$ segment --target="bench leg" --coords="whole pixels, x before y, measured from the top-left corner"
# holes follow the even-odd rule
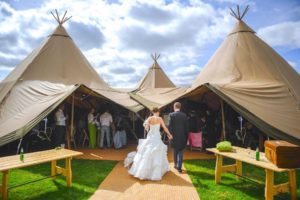
[[[268,200],[273,200],[273,196],[274,180],[274,172],[271,170],[266,169],[265,171],[266,173],[266,178],[265,182],[266,180],[265,187],[265,199]]]
[[[8,171],[3,171],[2,174],[3,174],[2,179],[2,187],[1,185],[2,198],[3,200],[7,200],[8,198],[8,179],[9,171],[7,170]]]
[[[72,181],[72,177],[71,162],[71,158],[66,158],[65,163],[66,161],[65,165],[66,171],[66,177],[67,187],[71,187]]]
[[[51,161],[51,172],[52,180],[56,180],[56,173],[57,175],[56,171],[56,167],[57,161],[55,160],[56,161]]]
[[[296,200],[297,198],[297,193],[296,178],[296,172],[295,170],[291,170],[290,172],[289,170],[289,176],[290,190],[291,200]]]
[[[242,162],[238,160],[236,160],[236,174],[239,175],[235,177],[237,177],[237,180],[238,178],[239,180],[242,175]]]
[[[223,161],[223,156],[219,155],[217,155],[216,160],[215,175],[215,183],[218,184],[221,180],[222,169]]]

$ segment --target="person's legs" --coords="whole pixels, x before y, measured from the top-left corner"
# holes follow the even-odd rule
[[[110,141],[110,127],[106,127],[106,135],[107,141],[107,145],[110,149],[111,146]]]
[[[121,136],[122,146],[128,145],[127,144],[127,138],[125,130],[122,130],[121,132]]]
[[[60,138],[59,137],[60,131],[59,126],[56,126],[55,129],[54,142],[54,146],[57,147],[61,144],[59,144],[60,141],[59,140]]]
[[[64,144],[65,132],[65,126],[56,126],[55,135],[55,147],[60,147],[62,143],[63,144]]]
[[[62,147],[65,147],[66,137],[66,126],[61,126],[61,138],[60,143]]]
[[[96,135],[97,141],[97,147],[100,147],[100,141],[101,137],[100,139],[101,135],[101,129],[99,128],[97,128],[97,137]]]
[[[178,153],[178,165],[177,165],[179,170],[183,169],[182,168],[183,158],[183,150],[179,150]]]
[[[96,128],[94,124],[90,123],[88,125],[89,132],[89,136],[90,148],[95,148],[96,144]]]
[[[105,129],[104,127],[101,127],[101,137],[100,144],[100,148],[103,148],[104,143],[104,139]]]
[[[177,156],[178,153],[176,149],[173,149],[173,153],[174,165],[175,168],[178,168],[178,154]]]

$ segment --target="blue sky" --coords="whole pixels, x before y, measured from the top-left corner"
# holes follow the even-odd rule
[[[236,20],[229,13],[229,7],[234,8],[238,3],[243,9],[246,5],[250,5],[250,9],[244,20],[257,34],[272,47],[294,67],[300,73],[300,0],[191,0],[187,1],[179,0],[174,1],[170,0],[113,0],[109,1],[91,0],[84,1],[54,0],[9,0],[0,2],[0,81],[54,30],[57,24],[49,12],[58,9],[61,14],[67,9],[72,18],[64,24],[65,27],[73,39],[102,78],[114,87],[134,87],[143,76],[152,62],[150,54],[156,52],[161,54],[159,62],[170,78],[176,85],[189,85],[219,46],[233,27]]]

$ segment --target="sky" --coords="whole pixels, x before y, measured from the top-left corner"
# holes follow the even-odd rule
[[[136,86],[153,62],[150,55],[156,53],[161,55],[158,61],[160,65],[173,82],[180,87],[190,85],[201,70],[226,37],[237,21],[230,14],[230,8],[235,8],[238,3],[243,10],[248,4],[251,8],[243,19],[257,34],[261,38],[279,53],[299,74],[300,70],[300,0],[173,0],[111,0],[107,1],[95,0],[59,0],[0,0],[0,80],[4,79],[26,56],[53,32],[57,24],[50,12],[57,9],[62,16],[66,9],[72,18],[63,25],[70,36],[102,78],[112,87],[129,88]]]

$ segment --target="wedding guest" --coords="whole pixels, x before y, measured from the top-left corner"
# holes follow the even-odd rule
[[[175,101],[174,106],[174,112],[170,114],[169,129],[171,133],[173,138],[171,143],[173,150],[174,162],[175,166],[174,166],[180,173],[182,172],[183,152],[185,147],[186,147],[189,128],[188,127],[188,121],[187,117],[185,113],[181,112],[181,103]]]
[[[55,114],[55,125],[56,123],[55,132],[55,147],[60,147],[58,146],[64,147],[65,145],[66,126],[66,121],[67,117],[65,117],[64,112],[64,105],[60,105],[58,109]]]
[[[88,123],[89,139],[89,147],[91,148],[95,148],[96,146],[96,120],[97,116],[94,115],[95,111],[95,110],[96,109],[92,108],[89,113],[88,116]]]
[[[110,140],[110,129],[111,125],[113,122],[112,116],[107,109],[100,117],[100,121],[101,129],[101,135],[100,148],[103,148],[104,146],[104,136],[106,135],[107,146],[110,147],[111,147]]]
[[[113,138],[114,143],[114,147],[117,149],[118,149],[126,145],[127,143],[127,138],[125,129],[123,119],[120,117],[116,117],[116,131]]]
[[[198,128],[196,113],[194,110],[192,110],[189,115],[188,121],[189,127],[189,132],[195,133],[199,131]]]

